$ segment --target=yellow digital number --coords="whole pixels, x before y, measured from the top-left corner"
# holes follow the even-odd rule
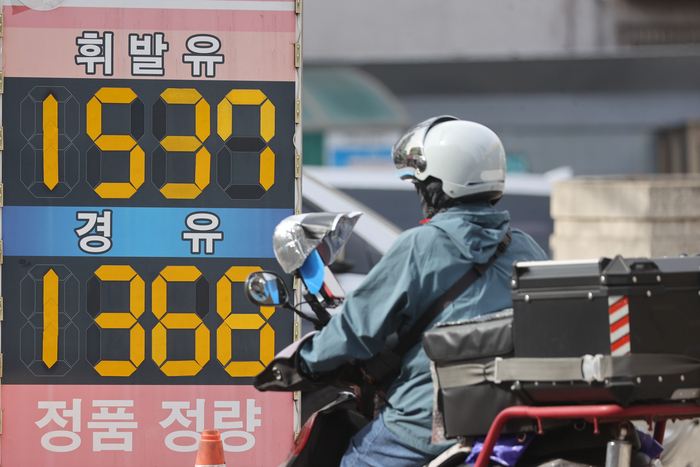
[[[52,268],[43,276],[43,334],[42,359],[49,369],[57,362],[58,357],[59,308],[58,310],[59,296],[59,280],[58,276]]]
[[[130,88],[104,88],[100,89],[88,103],[86,109],[87,133],[101,151],[124,151],[129,152],[129,182],[101,182],[94,190],[101,198],[130,198],[145,181],[145,153],[131,135],[106,135],[102,133],[102,104],[130,104],[138,97]]]
[[[275,311],[275,307],[260,307],[260,314],[239,314],[233,313],[231,288],[233,283],[242,283],[251,272],[262,270],[258,267],[235,267],[230,268],[217,284],[217,312],[224,321],[217,330],[217,358],[224,367],[226,372],[233,377],[247,377],[254,376],[264,369],[273,359],[275,352],[275,332],[267,321]],[[260,330],[260,346],[259,361],[239,361],[233,360],[232,351],[232,331],[237,329]]]
[[[237,89],[229,92],[226,97],[219,104],[217,110],[217,135],[225,142],[232,136],[233,105],[253,105],[260,106],[260,135],[267,144],[275,134],[275,107],[261,90],[247,90]],[[267,145],[260,155],[259,183],[266,192],[275,182],[275,154]]]
[[[195,152],[195,170],[193,183],[175,183],[169,182],[160,188],[161,193],[168,199],[195,199],[210,182],[211,156],[207,149],[203,146],[203,142],[209,137],[211,129],[210,114],[210,106],[196,89],[188,89],[168,88],[160,96],[166,104],[186,104],[195,106],[195,136],[181,136],[167,135],[159,142],[166,152]],[[154,111],[154,119],[159,118],[166,119],[164,114],[156,116]]]
[[[166,266],[153,282],[152,291],[152,311],[159,321],[152,331],[152,359],[167,376],[195,376],[210,359],[210,332],[196,313],[167,313],[167,287],[174,282],[196,282],[201,276],[201,272],[194,266]],[[195,329],[195,360],[167,360],[167,329]]]
[[[43,163],[44,183],[49,190],[53,190],[59,181],[59,152],[58,154],[59,142],[58,113],[58,103],[56,99],[53,95],[49,95],[43,102]]]
[[[95,365],[95,370],[102,376],[117,376],[126,377],[131,375],[144,360],[145,356],[145,332],[142,326],[137,321],[145,310],[145,283],[141,278],[129,265],[103,265],[94,274],[103,282],[129,282],[130,306],[129,312],[101,312],[94,320],[101,329],[129,329],[130,341],[129,347],[130,351],[129,360],[102,360]]]

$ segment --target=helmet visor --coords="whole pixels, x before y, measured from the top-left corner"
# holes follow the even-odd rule
[[[406,180],[415,178],[415,174],[425,170],[427,166],[427,161],[424,154],[424,143],[427,132],[435,125],[442,122],[452,120],[457,120],[457,118],[450,116],[440,116],[429,119],[418,124],[408,130],[399,140],[394,146],[392,152],[393,161],[397,169],[397,176],[402,179]]]

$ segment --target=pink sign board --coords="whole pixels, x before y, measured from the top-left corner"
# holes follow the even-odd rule
[[[54,466],[105,465],[161,466],[193,465],[202,429],[218,429],[223,440],[226,460],[229,466],[275,466],[282,463],[290,446],[292,419],[292,399],[289,394],[261,393],[248,386],[158,386],[136,385],[132,386],[16,385],[2,385],[3,408],[2,461],[5,466],[34,465]]]
[[[251,381],[294,336],[293,313],[252,305],[244,298],[243,283],[250,272],[263,269],[282,273],[272,251],[272,231],[278,222],[295,211],[295,116],[297,92],[296,45],[299,21],[295,0],[11,0],[4,2],[2,48],[5,93],[2,97],[3,254],[2,277],[3,304],[0,460],[3,466],[148,467],[193,465],[202,430],[219,429],[229,466],[243,467],[274,466],[283,462],[294,440],[294,401],[291,393],[260,393]]]

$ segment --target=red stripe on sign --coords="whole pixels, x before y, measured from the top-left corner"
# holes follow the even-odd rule
[[[623,297],[623,298],[612,305],[610,305],[609,310],[609,314],[612,314],[625,306],[629,304],[628,298],[627,297]]]
[[[613,352],[615,351],[624,345],[630,342],[630,338],[629,334],[628,334],[618,340],[611,345],[611,351]]]
[[[54,28],[92,30],[126,30],[143,33],[165,32],[167,41],[167,32],[177,30],[214,33],[227,31],[246,32],[296,32],[296,13],[291,11],[209,10],[165,10],[156,8],[128,9],[81,7],[63,7],[48,11],[38,11],[16,6],[4,6],[6,28],[20,27],[50,29]]]
[[[610,332],[611,334],[619,329],[625,325],[629,323],[629,316],[627,315],[621,319],[614,323],[614,324],[610,325]]]

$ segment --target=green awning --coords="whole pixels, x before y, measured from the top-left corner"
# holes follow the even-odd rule
[[[333,129],[392,128],[404,128],[408,126],[408,117],[406,111],[396,97],[380,82],[362,70],[349,67],[305,67],[303,73],[303,127],[305,132],[315,132]]]

